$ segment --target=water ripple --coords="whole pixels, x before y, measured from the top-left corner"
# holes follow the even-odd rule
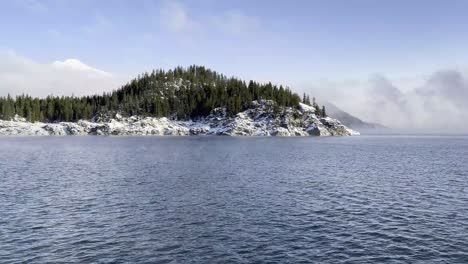
[[[0,138],[0,257],[3,263],[256,263],[468,263],[468,164],[461,158],[468,156],[468,137],[366,137],[353,138],[275,138],[99,138],[95,137],[57,138]]]

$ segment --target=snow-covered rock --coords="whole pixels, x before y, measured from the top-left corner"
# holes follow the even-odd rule
[[[315,115],[315,108],[301,103],[297,109],[289,107],[283,108],[276,106],[275,102],[267,100],[253,101],[250,108],[232,117],[228,116],[225,108],[214,109],[210,115],[199,121],[184,121],[172,120],[165,117],[159,118],[134,116],[126,118],[117,113],[113,119],[102,115],[97,117],[90,121],[82,120],[75,122],[45,123],[36,122],[31,123],[17,116],[11,121],[0,120],[0,135],[21,135],[28,136],[37,135],[41,136],[48,135],[62,136],[69,135],[167,135],[177,136],[198,135],[254,136],[344,136],[359,135],[359,133],[348,128],[335,119],[329,118],[320,118]]]

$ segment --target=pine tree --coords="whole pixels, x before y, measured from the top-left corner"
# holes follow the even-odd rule
[[[0,97],[0,119],[10,119],[16,114],[32,121],[45,121],[49,122],[62,121],[76,121],[80,119],[89,119],[99,113],[113,113],[118,112],[125,116],[138,115],[144,115],[160,117],[165,116],[181,119],[197,118],[209,115],[214,108],[221,107],[226,107],[229,115],[234,115],[250,106],[252,101],[265,99],[277,101],[278,109],[285,106],[292,107],[297,107],[300,102],[310,105],[310,97],[304,93],[302,98],[287,87],[279,86],[269,83],[260,83],[253,81],[246,82],[236,78],[229,78],[203,67],[193,65],[187,68],[177,67],[170,71],[158,70],[142,74],[114,92],[82,97],[70,96],[63,97],[49,96],[43,99],[33,98],[27,95]],[[320,111],[314,97],[312,106]]]

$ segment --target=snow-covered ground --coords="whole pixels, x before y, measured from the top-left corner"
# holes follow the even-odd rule
[[[196,121],[179,121],[166,118],[141,117],[137,116],[123,117],[117,114],[114,118],[94,122],[83,120],[76,122],[44,123],[39,122],[31,123],[17,117],[10,121],[0,120],[0,135],[39,136],[55,135],[59,136],[66,135],[172,135],[176,136],[197,135],[257,136],[344,136],[359,135],[359,133],[348,128],[335,119],[329,118],[319,118],[314,114],[315,110],[313,107],[303,104],[297,109],[287,107],[279,111],[272,100],[253,101],[253,107],[232,117],[227,117],[225,108],[217,108],[208,116],[202,120]]]

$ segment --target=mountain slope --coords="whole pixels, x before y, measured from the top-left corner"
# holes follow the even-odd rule
[[[345,125],[353,129],[363,130],[363,129],[367,130],[376,129],[384,129],[388,128],[384,126],[376,123],[366,122],[344,111],[333,104],[329,102],[327,102],[323,105],[325,105],[327,112],[327,114],[331,117],[339,120]]]

